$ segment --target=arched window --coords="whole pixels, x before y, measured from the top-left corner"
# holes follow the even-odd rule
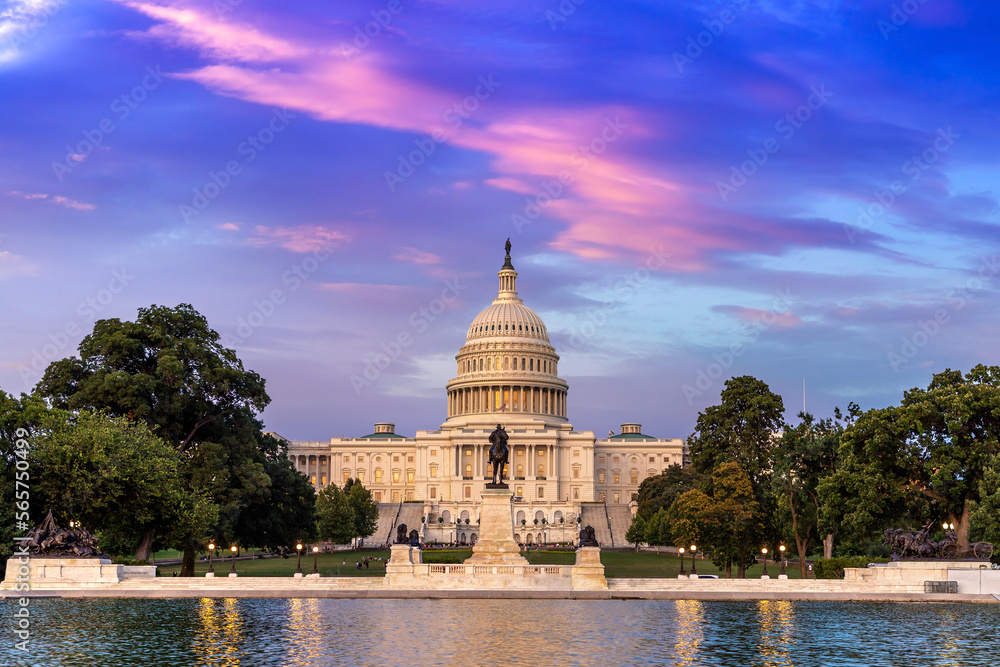
[[[465,477],[471,479],[472,477],[472,465],[468,463],[465,467]]]
[[[530,359],[532,360],[529,360],[529,370],[534,370],[534,359]]]
[[[634,484],[638,483],[638,472],[636,469],[632,469],[630,473],[630,484]]]
[[[375,477],[375,483],[382,483],[383,473],[382,469],[380,468],[376,468],[374,473]]]
[[[520,510],[519,512],[518,510],[516,517],[516,521],[517,525],[522,525],[522,522],[526,521],[526,515],[524,511]]]
[[[516,467],[516,475],[518,479],[523,478],[524,474],[523,465],[519,464]]]
[[[483,359],[480,359],[479,362],[479,370],[482,371],[483,369]]]
[[[509,370],[509,357],[504,357],[503,368],[505,370]]]
[[[357,469],[357,480],[363,483],[364,481],[364,476],[365,472],[363,469],[359,469],[358,471]]]
[[[524,371],[526,368],[525,362],[525,358],[521,358],[521,365],[520,370]]]
[[[468,511],[467,510],[463,510],[460,515],[460,520],[462,523],[466,523],[466,521],[470,519],[470,515]]]
[[[441,515],[441,519],[442,518],[444,523],[450,523],[451,521],[451,516],[449,511],[448,510],[444,510]]]
[[[492,370],[493,368],[493,360],[494,359],[490,358],[488,360],[488,369],[486,370]]]
[[[537,476],[540,477],[544,477],[545,473],[544,464],[539,464],[537,468]]]

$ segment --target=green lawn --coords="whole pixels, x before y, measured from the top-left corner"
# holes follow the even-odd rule
[[[680,569],[680,561],[676,556],[646,552],[603,552],[601,558],[607,578],[676,578]],[[369,551],[365,550],[322,554],[317,558],[321,576],[384,576],[384,565],[389,557],[389,550]],[[286,559],[278,558],[236,561],[237,572],[243,576],[292,576],[296,568],[296,557]],[[570,565],[575,562],[575,554],[571,552],[532,551],[523,554],[531,564],[547,564]],[[425,563],[460,563],[472,555],[472,550],[426,550],[423,555]],[[711,562],[698,559],[697,565],[698,574],[723,574]],[[231,560],[214,559],[216,575],[223,576],[231,570]],[[353,564],[366,556],[383,558],[383,562],[371,562],[368,568],[358,571]],[[302,571],[308,574],[313,570],[313,558],[311,554],[302,554]],[[159,567],[160,576],[170,576],[181,569],[179,565]],[[748,570],[747,578],[759,578],[764,570],[760,564]],[[207,561],[198,561],[195,568],[197,576],[203,576],[208,567]],[[779,574],[779,566],[769,561],[768,572],[773,578]],[[799,578],[798,568],[789,567],[786,572],[790,578]],[[690,572],[691,558],[684,558],[685,569]]]

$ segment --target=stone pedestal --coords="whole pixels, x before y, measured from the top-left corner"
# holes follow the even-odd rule
[[[303,573],[299,572],[297,572],[293,574],[293,577],[297,578],[301,578],[304,576]]]
[[[604,572],[604,567],[600,559],[600,547],[580,547],[576,552],[576,562],[572,569],[572,585],[574,590],[606,590],[608,587]]]
[[[215,576],[214,572],[207,572],[205,575],[205,577],[212,578],[210,577],[215,577]]]
[[[778,577],[779,580],[784,579],[788,579],[788,575],[786,574],[779,574]]]
[[[528,565],[527,561],[520,553],[519,547],[513,538],[511,503],[512,494],[509,488],[485,488],[482,497],[483,501],[481,510],[479,539],[473,549],[473,555],[464,563],[474,565]]]
[[[762,575],[761,578],[763,580],[769,580],[770,578],[770,576],[765,574],[766,575]]]
[[[233,578],[235,578],[239,576],[237,573],[231,572],[228,575],[228,577]]]
[[[32,588],[69,588],[86,587],[97,584],[116,584],[127,579],[155,578],[156,566],[129,566],[118,564],[112,564],[110,560],[99,558],[70,558],[24,557],[13,556],[7,560],[6,576],[0,587],[4,589],[13,589],[16,583],[26,583]]]
[[[699,579],[699,575],[696,573],[694,574],[689,574],[688,577],[690,579],[695,579],[695,580]]]

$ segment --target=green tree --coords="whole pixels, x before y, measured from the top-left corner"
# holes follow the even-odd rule
[[[672,538],[670,530],[670,525],[666,509],[661,509],[646,522],[645,537],[644,541],[651,546],[656,546],[659,554],[659,547],[672,544]]]
[[[201,521],[175,526],[170,535],[171,545],[184,550],[183,576],[193,576],[195,552],[207,537],[251,545],[250,540],[261,537],[256,532],[246,533],[252,522],[240,520],[240,513],[266,502],[274,482],[269,475],[269,448],[257,415],[269,402],[261,376],[244,369],[235,352],[222,346],[217,333],[208,326],[206,319],[186,303],[173,308],[158,306],[140,309],[136,322],[111,319],[96,321],[93,332],[82,340],[78,356],[51,363],[35,391],[59,408],[74,411],[85,409],[106,410],[109,414],[146,422],[156,435],[175,446],[179,454],[189,497],[209,496],[218,519],[207,531]],[[138,558],[148,557],[156,534],[149,530],[138,547]],[[285,505],[288,520],[294,524],[304,507]],[[307,499],[293,491],[286,497]]]
[[[817,489],[824,477],[834,474],[843,426],[840,422],[841,413],[836,409],[837,420],[829,419],[816,421],[812,414],[799,413],[800,424],[793,428],[788,428],[777,442],[774,452],[774,470],[773,475],[775,490],[780,499],[779,514],[786,519],[787,531],[794,541],[799,559],[801,578],[807,578],[807,555],[810,543],[819,539],[820,502]],[[852,403],[848,414],[857,414],[857,406]],[[832,533],[827,539],[832,543]]]
[[[992,457],[985,467],[983,477],[980,483],[980,497],[970,514],[970,539],[974,541],[984,541],[991,542],[996,547],[993,558],[994,562],[1000,562],[1000,455]]]
[[[346,493],[354,515],[354,537],[362,540],[374,534],[377,529],[379,509],[370,491],[366,489],[359,480],[355,480],[353,485],[345,485]]]
[[[647,524],[641,515],[636,514],[626,533],[626,540],[631,543],[635,544],[637,552],[640,543],[645,542]]]
[[[699,545],[704,548],[706,540],[713,531],[712,500],[704,493],[696,488],[679,495],[666,513],[667,521],[670,526],[671,542],[678,547],[688,547],[692,545]]]
[[[981,498],[982,485],[989,463],[1000,451],[1000,367],[978,365],[963,377],[960,371],[947,370],[934,376],[927,389],[914,388],[906,392],[900,405],[864,412],[841,437],[840,466],[837,472],[819,485],[824,507],[820,513],[829,524],[837,523],[856,534],[875,538],[880,531],[894,523],[916,518],[938,522],[944,519],[955,524],[959,547],[967,547],[971,513]]]
[[[658,510],[669,508],[676,498],[681,494],[696,487],[699,481],[699,475],[691,468],[673,464],[661,472],[663,473],[645,479],[640,483],[637,500],[638,504],[638,514],[648,521]]]
[[[34,436],[38,433],[40,423],[48,413],[48,408],[38,399],[22,394],[20,399],[0,391],[0,477],[0,553],[0,571],[4,571],[7,559],[13,553],[14,535],[23,535],[26,530],[40,522],[44,515],[44,499],[33,485],[39,472],[35,452],[32,446]],[[23,503],[27,509],[20,509],[16,503]],[[18,448],[19,442],[28,446]],[[16,486],[19,480],[22,486]],[[27,527],[18,528],[19,524]]]
[[[760,548],[767,540],[766,523],[767,517],[756,498],[749,475],[735,462],[721,464],[712,476],[711,503],[704,521],[706,526],[707,540],[712,549],[714,565],[724,567],[728,576],[732,576],[731,568],[734,564],[738,569],[738,576],[744,579],[746,567],[754,564]]]
[[[347,495],[336,484],[331,484],[317,494],[316,505],[316,531],[320,540],[328,540],[336,544],[347,544],[352,540],[356,532],[354,511]]]
[[[179,455],[174,447],[152,434],[146,424],[83,410],[70,419],[66,413],[55,411],[49,416],[46,432],[35,439],[38,474],[35,484],[58,519],[79,521],[90,530],[99,533],[102,545],[117,551],[124,545],[130,554],[145,534],[168,535],[187,516],[195,515],[210,520],[212,515],[208,498],[186,494],[179,464]]]

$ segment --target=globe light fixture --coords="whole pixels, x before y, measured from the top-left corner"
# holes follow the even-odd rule
[[[767,556],[768,550],[765,546],[760,550],[763,556],[763,560],[764,568],[762,578],[766,577],[769,578],[767,570]]]
[[[786,554],[785,556],[786,549],[786,545],[780,545],[779,550],[781,554],[781,564],[780,575],[786,575]]]
[[[235,565],[235,559],[238,548],[235,544],[230,547],[232,558],[232,564],[230,576],[237,576]]]
[[[680,561],[681,567],[679,575],[682,576],[686,576],[687,572],[686,574],[684,559],[685,549],[684,547],[679,547],[678,552],[680,557]]]

